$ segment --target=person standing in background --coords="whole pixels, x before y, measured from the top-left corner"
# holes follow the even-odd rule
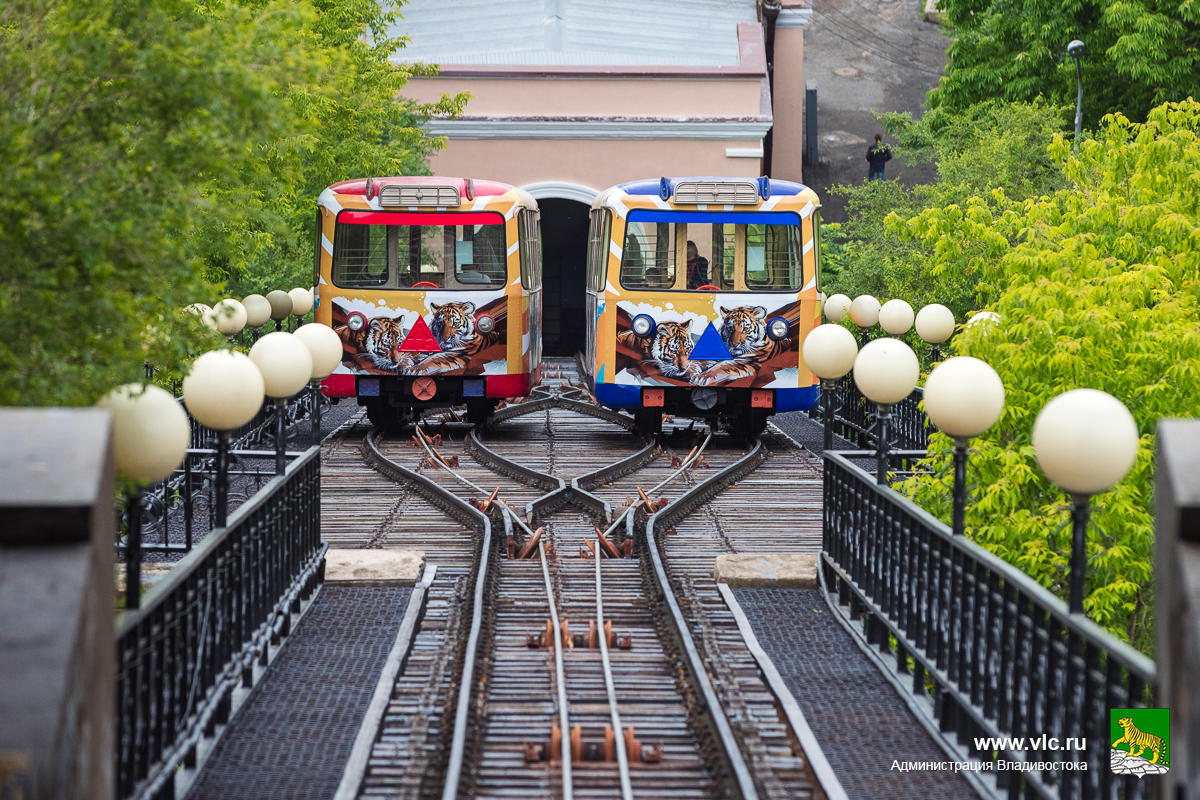
[[[874,136],[874,144],[869,147],[865,158],[869,162],[868,181],[884,180],[885,163],[892,158],[891,148],[882,143],[882,137],[879,133]]]

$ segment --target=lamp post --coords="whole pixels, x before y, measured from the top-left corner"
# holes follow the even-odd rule
[[[883,304],[879,311],[878,322],[885,332],[894,337],[902,335],[912,328],[914,321],[914,312],[910,304],[900,299],[892,299]]]
[[[226,336],[232,345],[233,337],[242,331],[246,325],[248,316],[246,308],[240,301],[230,298],[225,298],[215,305],[212,312],[216,321],[217,329]]]
[[[853,300],[849,308],[849,312],[852,322],[861,329],[860,343],[864,345],[869,341],[869,329],[878,322],[881,308],[879,301],[871,295],[860,295]]]
[[[186,311],[199,318],[204,325],[212,330],[217,330],[217,322],[214,313],[213,308],[204,303],[194,303],[186,307]]]
[[[292,308],[290,313],[295,317],[294,329],[298,328],[302,321],[303,316],[309,312],[313,306],[313,295],[311,290],[297,286],[288,292],[289,297],[292,301]]]
[[[342,339],[328,326],[313,322],[299,327],[294,335],[304,343],[309,350],[313,366],[309,385],[312,407],[312,437],[314,445],[318,442],[320,430],[320,381],[330,374],[341,362],[343,351]]]
[[[249,357],[262,373],[266,395],[275,400],[275,421],[276,475],[283,475],[286,465],[285,405],[288,399],[302,390],[311,378],[313,371],[312,357],[305,343],[293,334],[284,332],[273,332],[262,337],[251,348]]]
[[[939,345],[946,341],[953,332],[955,321],[953,313],[945,306],[941,304],[930,304],[925,306],[916,314],[915,323],[916,330],[921,339],[932,346],[930,355],[931,363],[936,362],[940,359],[940,352]]]
[[[262,407],[264,392],[263,377],[253,362],[246,355],[230,350],[209,351],[197,358],[183,384],[183,398],[188,411],[199,423],[217,432],[215,499],[217,527],[225,527],[227,518],[228,472],[228,446],[231,432],[250,422]]]
[[[1077,150],[1081,136],[1082,116],[1082,79],[1080,59],[1085,54],[1085,44],[1079,40],[1072,40],[1067,47],[1068,54],[1074,59],[1076,69],[1077,85],[1077,96],[1074,139],[1073,147]]]
[[[1086,567],[1086,528],[1090,513],[1090,496],[1109,489],[1124,477],[1136,459],[1139,443],[1139,435],[1136,423],[1127,408],[1112,395],[1093,389],[1076,389],[1054,397],[1039,413],[1032,430],[1032,442],[1038,463],[1047,477],[1072,497],[1072,550],[1070,564],[1070,613],[1082,613]]]
[[[853,367],[854,380],[862,394],[876,404],[879,427],[877,443],[877,483],[886,484],[889,429],[891,406],[907,397],[914,389],[920,373],[917,357],[908,345],[898,339],[880,338],[868,343],[859,351]]]
[[[270,319],[272,308],[267,298],[260,294],[250,294],[241,301],[247,312],[247,326],[252,329],[252,341],[258,341],[260,327]]]
[[[851,305],[851,299],[845,294],[837,293],[827,298],[822,305],[826,320],[833,323],[839,323],[843,320]]]
[[[190,438],[190,429],[185,412],[170,394],[161,388],[139,384],[126,384],[110,391],[96,405],[108,409],[112,413],[114,457],[117,471],[139,487],[127,496],[126,505],[129,521],[126,543],[126,609],[137,609],[140,603],[141,522],[142,486],[166,479],[181,463],[185,457]]]
[[[802,356],[805,364],[821,381],[823,424],[823,450],[832,450],[832,400],[833,390],[839,380],[850,371],[854,364],[858,349],[854,336],[850,331],[838,324],[824,324],[813,329],[805,339],[802,348]]]
[[[271,309],[270,317],[276,322],[275,331],[282,331],[282,323],[292,311],[292,299],[288,293],[281,290],[273,290],[266,295],[267,300],[270,305]]]
[[[994,424],[1002,412],[1004,405],[1004,387],[998,375],[990,365],[974,357],[953,357],[938,365],[928,376],[924,389],[924,399],[926,414],[938,429],[955,440],[952,531],[956,535],[962,535],[964,530],[965,502],[965,474],[969,440],[980,435]]]

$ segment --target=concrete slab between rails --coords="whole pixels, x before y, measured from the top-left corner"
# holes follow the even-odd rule
[[[373,549],[329,549],[326,555],[325,583],[332,585],[363,586],[378,586],[413,585],[419,580],[423,566],[424,554],[420,551],[408,551]]]
[[[715,561],[713,577],[718,583],[725,582],[732,588],[817,589],[817,554],[768,554],[726,554],[718,556]]]

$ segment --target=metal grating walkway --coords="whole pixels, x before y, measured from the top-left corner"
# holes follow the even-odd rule
[[[406,587],[350,587],[326,586],[243,706],[205,764],[188,797],[197,800],[290,800],[333,797],[356,735],[405,612],[411,589]]]

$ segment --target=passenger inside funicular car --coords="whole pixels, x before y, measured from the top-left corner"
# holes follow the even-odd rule
[[[621,285],[627,289],[650,290],[695,290],[703,286],[713,286],[722,291],[799,291],[802,287],[801,226],[795,213],[780,213],[770,223],[637,221],[636,217],[627,225],[620,274]],[[681,248],[686,255],[685,267],[677,271],[676,254]]]

